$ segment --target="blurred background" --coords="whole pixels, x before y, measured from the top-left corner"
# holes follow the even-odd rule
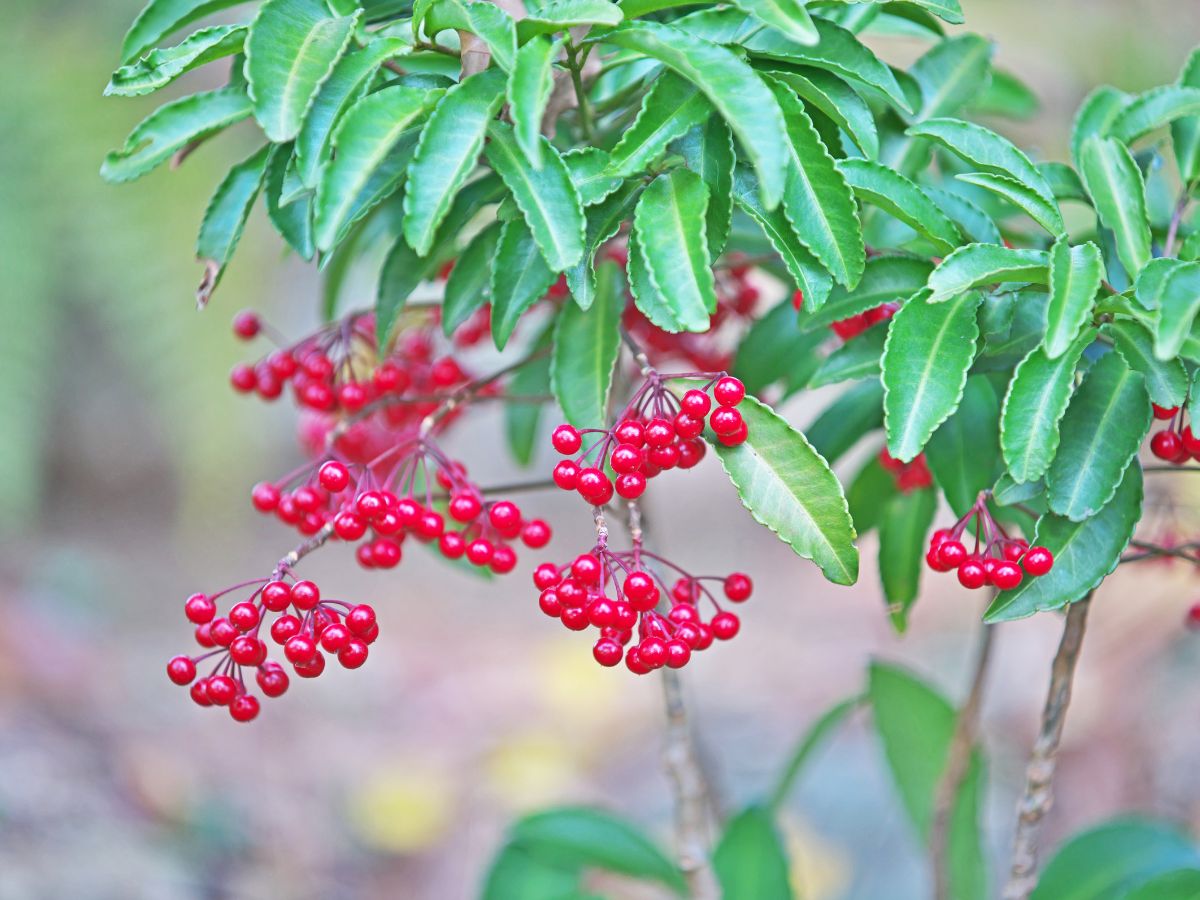
[[[137,0],[7,1],[0,36],[0,543],[0,898],[469,898],[513,815],[547,803],[589,802],[624,812],[669,842],[671,795],[661,767],[662,701],[658,683],[594,665],[587,641],[538,614],[528,553],[513,578],[486,583],[414,552],[391,574],[362,573],[339,547],[317,555],[306,569],[329,594],[377,603],[384,629],[366,668],[296,685],[248,727],[194,705],[163,676],[166,659],[190,645],[183,598],[264,573],[294,541],[248,507],[249,485],[299,463],[292,412],[232,395],[225,374],[245,352],[228,329],[234,310],[253,305],[293,336],[317,323],[315,273],[287,258],[256,217],[210,309],[194,311],[192,241],[208,192],[251,140],[247,128],[202,148],[181,168],[117,189],[99,181],[99,161],[157,101],[100,98]],[[800,733],[829,704],[862,689],[869,658],[905,662],[959,700],[976,639],[980,602],[945,578],[928,580],[906,637],[890,631],[873,569],[874,537],[864,541],[864,574],[856,588],[836,589],[750,521],[711,459],[692,477],[657,484],[648,510],[661,551],[685,564],[750,572],[757,583],[739,637],[684,670],[688,701],[722,801],[733,807],[764,791]],[[1200,641],[1180,624],[1200,592],[1194,570],[1144,565],[1110,579],[1095,606],[1069,722],[1048,841],[1121,810],[1142,809],[1200,826]],[[962,0],[970,28],[996,39],[998,64],[1020,75],[1044,100],[1035,117],[1005,130],[1047,158],[1063,158],[1072,113],[1082,95],[1101,82],[1133,91],[1171,80],[1200,33],[1200,7],[1183,0]],[[923,856],[893,792],[875,736],[858,720],[843,730],[799,785],[785,821],[799,886],[813,899],[927,897]],[[1009,849],[1015,797],[1061,625],[1053,615],[1002,626],[983,715],[992,776],[986,819],[997,866]],[[513,477],[489,412],[448,439],[484,480]],[[579,503],[548,495],[525,504],[559,522],[551,556],[567,558],[587,547],[591,521]],[[1176,496],[1152,495],[1159,529],[1197,529],[1197,487],[1169,477]],[[818,393],[785,410],[795,424],[808,425],[826,398]],[[899,41],[890,58],[908,60],[914,51]]]

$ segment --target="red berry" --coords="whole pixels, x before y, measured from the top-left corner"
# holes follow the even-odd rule
[[[732,613],[723,611],[715,615],[709,624],[714,637],[720,640],[729,640],[739,632],[740,622],[737,616]]]
[[[211,706],[212,702],[207,693],[207,679],[200,679],[192,684],[190,691],[191,699],[198,705],[205,707]]]
[[[584,584],[595,584],[599,582],[602,570],[601,562],[597,557],[591,554],[582,554],[575,559],[571,566],[572,576]]]
[[[369,652],[367,642],[357,639],[351,639],[338,653],[338,659],[343,668],[354,669],[361,667],[365,662]]]
[[[579,474],[577,481],[577,490],[584,499],[598,506],[608,502],[612,495],[613,487],[607,476],[600,469],[592,467],[582,470]]]
[[[557,567],[552,563],[547,562],[537,566],[533,574],[533,581],[535,586],[540,590],[545,590],[553,587],[559,583],[560,579],[560,575]]]
[[[1168,408],[1160,406],[1156,404],[1152,404],[1154,418],[1161,420],[1168,420],[1174,417],[1178,411],[1179,407],[1172,407]]]
[[[1022,579],[1022,573],[1020,567],[1014,562],[1005,560],[997,563],[991,575],[991,581],[998,588],[1002,590],[1011,590],[1018,586]]]
[[[231,623],[242,632],[248,632],[258,624],[260,617],[257,607],[252,603],[244,601],[233,606],[230,611],[228,617]]]
[[[354,501],[356,511],[367,520],[372,520],[387,512],[387,505],[382,494],[378,491],[371,490],[358,494]]]
[[[539,596],[539,606],[543,612],[549,616],[556,618],[562,615],[563,610],[563,606],[556,591],[552,589],[544,589]]]
[[[183,655],[172,657],[167,666],[167,673],[170,680],[177,685],[189,685],[196,677],[196,667],[194,662],[190,657]]]
[[[1046,547],[1035,546],[1029,548],[1024,554],[1021,561],[1025,570],[1029,575],[1037,577],[1045,574],[1051,570],[1054,560],[1052,553]]]
[[[306,634],[297,634],[288,639],[284,645],[284,655],[291,662],[295,664],[302,664],[311,662],[317,654],[317,646],[314,640]]]
[[[579,466],[575,463],[569,460],[562,460],[554,468],[552,476],[555,483],[558,487],[564,490],[572,490],[576,489],[580,472]]]
[[[369,633],[376,624],[376,615],[374,610],[370,605],[360,604],[351,609],[346,615],[345,624],[355,634],[362,637]]]
[[[1153,435],[1150,445],[1152,453],[1157,457],[1164,460],[1174,462],[1184,449],[1182,437],[1174,431],[1164,430]]]
[[[621,422],[613,432],[618,441],[637,447],[641,447],[645,442],[645,433],[643,425],[636,420],[626,419]]]
[[[228,647],[238,635],[240,631],[226,618],[222,617],[214,620],[209,627],[209,633],[213,641],[219,646]]]
[[[521,540],[527,546],[534,549],[538,549],[545,546],[551,540],[551,529],[545,521],[538,519],[527,521],[521,530]]]
[[[474,520],[480,513],[482,508],[479,498],[473,494],[461,493],[451,498],[448,508],[451,517],[460,522],[468,522]]]
[[[636,499],[644,493],[646,486],[646,477],[639,472],[632,472],[619,475],[615,483],[615,490],[618,495],[625,499],[631,500]]]
[[[658,668],[665,664],[667,656],[666,643],[658,638],[652,636],[644,638],[640,641],[637,648],[640,659],[646,666],[652,669]]]
[[[314,678],[319,676],[323,671],[325,667],[325,658],[317,651],[311,661],[302,663],[295,663],[293,667],[297,675],[304,678]]]
[[[709,423],[715,433],[720,436],[732,435],[736,433],[743,423],[742,417],[738,411],[730,407],[722,406],[712,412],[709,418]]]
[[[280,612],[288,608],[291,603],[291,589],[285,582],[276,580],[267,583],[263,588],[261,595],[264,608],[270,611]]]
[[[482,538],[478,538],[467,544],[465,555],[468,561],[477,566],[481,567],[487,565],[491,562],[494,552],[494,546],[489,540]]]
[[[582,631],[590,627],[590,622],[586,610],[581,607],[565,608],[560,617],[564,626],[573,631]]]
[[[619,642],[611,638],[600,638],[593,647],[593,656],[600,665],[610,667],[619,664],[624,654],[623,648]]]
[[[591,604],[586,607],[590,624],[598,628],[607,628],[616,624],[616,611],[614,602],[603,596],[599,596]]]
[[[718,441],[724,446],[737,446],[746,441],[748,437],[748,427],[743,419],[739,424],[736,430],[729,434],[722,435],[718,435]]]
[[[283,645],[292,637],[298,634],[301,628],[301,620],[294,615],[282,615],[272,625],[270,631],[272,639],[278,644]]]
[[[466,548],[466,543],[460,532],[449,531],[442,534],[438,540],[438,548],[442,555],[448,559],[459,559],[464,555]]]
[[[197,593],[188,597],[185,603],[185,616],[192,623],[201,625],[212,621],[216,611],[216,603],[204,594]]]
[[[337,653],[351,640],[352,634],[348,627],[341,623],[334,623],[325,627],[320,636],[320,644],[323,649],[331,653]]]
[[[215,705],[224,706],[230,704],[238,694],[238,687],[233,678],[227,675],[215,675],[207,679],[206,692],[209,700]]]
[[[580,449],[582,442],[579,432],[569,424],[561,424],[554,431],[552,435],[552,444],[555,450],[564,455],[572,455]]]
[[[987,582],[987,575],[983,563],[974,557],[969,557],[958,566],[958,580],[965,588],[974,589],[982,587]]]
[[[231,370],[230,377],[230,383],[235,390],[241,393],[247,393],[253,390],[257,384],[257,377],[253,367],[244,363],[239,363]]]
[[[687,439],[698,437],[703,431],[704,425],[704,421],[703,417],[694,417],[685,412],[681,412],[673,419],[673,425],[676,433],[680,438]]]
[[[256,680],[260,688],[267,697],[277,697],[285,693],[289,685],[289,679],[285,671],[277,664],[272,663],[260,667],[256,675]]]
[[[260,712],[260,704],[256,698],[248,694],[241,694],[230,703],[230,715],[237,722],[248,722],[254,719]]]
[[[678,466],[682,469],[689,469],[695,466],[704,458],[706,451],[704,443],[698,440],[689,440],[687,441],[681,441],[678,446],[679,454],[679,459]]]
[[[521,513],[517,505],[509,501],[499,501],[491,506],[488,512],[489,521],[497,530],[506,535],[516,535],[521,525]]]
[[[648,673],[650,669],[641,659],[638,646],[630,648],[626,653],[625,660],[627,668],[633,673],[639,675],[643,675]]]
[[[685,392],[680,402],[682,411],[692,417],[702,419],[709,411],[711,407],[711,400],[705,392],[695,389],[691,389]]]
[[[665,470],[673,468],[678,464],[680,456],[679,451],[676,444],[670,444],[660,447],[654,447],[649,450],[647,458],[650,463],[660,469]]]
[[[738,405],[745,396],[745,387],[739,379],[729,376],[725,376],[718,380],[713,387],[713,395],[720,406],[731,407]]]
[[[499,574],[506,574],[514,569],[517,562],[517,558],[516,554],[511,547],[506,544],[501,543],[494,546],[492,557],[490,561],[489,566],[494,573]]]
[[[252,504],[258,511],[266,513],[274,511],[277,507],[281,496],[278,488],[273,484],[266,482],[260,482],[253,487],[251,497]]]
[[[945,571],[959,567],[967,558],[967,551],[961,542],[951,538],[943,541],[937,546],[936,555],[938,561]]]
[[[250,339],[256,336],[260,332],[261,326],[261,322],[259,316],[254,312],[250,310],[243,310],[236,315],[233,320],[233,328],[235,335],[243,339]]]
[[[724,593],[731,601],[738,602],[745,601],[751,594],[753,585],[749,576],[742,573],[735,573],[728,576],[724,582]]]
[[[256,666],[265,660],[267,649],[265,645],[257,639],[249,635],[242,635],[234,640],[230,646],[230,655],[234,662],[244,666]]]
[[[684,666],[690,660],[691,650],[689,643],[677,637],[671,640],[666,643],[666,665],[670,668],[678,669]]]
[[[654,418],[645,427],[644,434],[646,444],[652,448],[665,446],[671,443],[675,437],[674,428],[670,421],[663,418]]]
[[[290,589],[291,601],[298,609],[305,610],[313,609],[320,600],[320,591],[313,581],[303,580],[295,583]]]
[[[1185,617],[1185,624],[1189,629],[1194,631],[1200,628],[1200,601],[1192,605],[1188,610]]]
[[[329,460],[320,467],[318,474],[318,480],[322,488],[331,493],[339,493],[349,485],[350,477],[349,469],[342,463],[335,460]]]
[[[610,456],[610,463],[614,472],[621,474],[635,472],[641,466],[643,459],[643,454],[640,449],[630,444],[619,444],[612,452]]]
[[[334,530],[336,535],[344,541],[356,541],[366,533],[366,523],[362,517],[352,512],[346,511],[338,514],[334,521]]]

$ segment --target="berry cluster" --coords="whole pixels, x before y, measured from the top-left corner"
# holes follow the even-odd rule
[[[349,464],[336,458],[305,467],[288,478],[300,477],[301,485],[285,491],[290,481],[256,484],[251,496],[255,507],[301,529],[307,535],[329,526],[336,537],[347,542],[359,542],[355,555],[362,567],[389,569],[399,564],[406,536],[435,547],[447,559],[465,558],[473,564],[503,575],[514,568],[518,558],[510,542],[519,538],[527,547],[542,548],[551,538],[551,529],[542,519],[525,519],[516,503],[507,500],[487,501],[480,487],[469,479],[466,466],[447,457],[431,439],[418,437],[398,443],[367,464]]]
[[[959,583],[971,590],[990,585],[1005,591],[1015,588],[1021,583],[1024,573],[1035,578],[1051,571],[1054,561],[1051,551],[1039,546],[1030,547],[1022,538],[1010,538],[991,515],[987,507],[987,495],[985,491],[970,509],[951,529],[940,529],[933,534],[926,557],[927,564],[935,571],[945,572],[957,569]],[[960,537],[973,518],[975,535],[973,551],[968,552]]]
[[[701,372],[663,376],[650,368],[647,379],[609,429],[577,429],[567,424],[559,425],[552,434],[552,444],[557,452],[570,458],[559,462],[553,471],[553,480],[560,489],[577,492],[589,503],[598,507],[610,502],[614,493],[630,501],[643,495],[648,480],[671,468],[691,469],[705,456],[705,445],[700,439],[706,420],[721,444],[732,447],[745,441],[749,433],[745,421],[736,408],[745,396],[745,388],[738,379],[725,375],[709,376]],[[701,389],[689,389],[679,398],[664,382],[677,378],[709,378]],[[604,470],[606,465],[616,474],[615,484]],[[598,435],[585,448],[584,435]]]
[[[1155,433],[1150,442],[1151,452],[1158,458],[1176,465],[1182,465],[1192,459],[1200,460],[1200,436],[1194,435],[1190,424],[1182,424],[1187,412],[1187,406],[1166,408],[1154,405],[1154,417],[1158,420],[1168,422],[1166,428]]]
[[[533,582],[540,591],[539,604],[542,611],[575,632],[594,627],[601,633],[593,648],[593,657],[603,666],[612,667],[624,660],[628,670],[640,675],[662,667],[682,668],[694,653],[708,648],[715,640],[728,640],[737,634],[741,623],[736,615],[723,609],[705,582],[720,581],[726,599],[740,604],[753,592],[751,578],[738,572],[727,576],[692,576],[661,557],[643,550],[636,539],[631,550],[616,552],[609,550],[603,532],[600,541],[591,551],[562,566],[546,561],[534,571]],[[655,564],[669,568],[679,575],[670,587],[655,571]],[[669,610],[664,614],[658,611],[664,593],[669,599]],[[700,606],[707,600],[715,611],[706,618]]]
[[[282,663],[267,659],[268,642],[260,636],[269,614],[278,614],[267,630],[272,641],[282,647],[283,655],[298,677],[317,678],[325,670],[325,653],[334,654],[343,668],[358,669],[367,659],[369,646],[379,634],[374,608],[365,604],[354,605],[322,598],[317,584],[307,580],[295,581],[286,568],[280,568],[272,577],[239,584],[212,595],[194,594],[185,601],[184,614],[195,627],[195,641],[208,652],[173,657],[166,666],[169,679],[180,686],[191,685],[190,696],[197,705],[227,707],[232,718],[242,723],[254,719],[260,711],[260,701],[248,691],[244,668],[255,668],[255,680],[264,697],[279,697],[289,688],[289,677]],[[224,616],[217,617],[217,600],[227,593],[253,587],[249,597],[234,604]],[[209,674],[198,678],[197,664],[216,658]]]
[[[929,470],[923,453],[914,458],[911,462],[905,463],[891,455],[885,446],[880,452],[878,458],[883,468],[891,475],[898,490],[903,493],[909,493],[916,490],[932,487],[932,476]]]
[[[873,308],[838,321],[831,323],[830,327],[843,342],[847,342],[880,322],[892,318],[900,307],[900,303],[896,301],[891,301],[879,305]],[[798,290],[793,293],[792,301],[793,307],[799,312],[803,306],[803,292]]]

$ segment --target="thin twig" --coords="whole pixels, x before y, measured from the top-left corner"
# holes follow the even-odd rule
[[[960,788],[969,770],[977,738],[983,698],[983,691],[989,664],[995,630],[994,626],[984,623],[980,630],[980,636],[971,683],[967,697],[958,715],[948,751],[946,764],[935,791],[932,826],[930,833],[929,850],[934,879],[936,900],[950,900],[952,887],[949,881],[948,837],[953,812]]]
[[[1177,202],[1171,218],[1164,246],[1164,257],[1170,257],[1174,256],[1174,247],[1179,228],[1184,214],[1189,204],[1190,199],[1188,191],[1185,187]]]
[[[276,579],[296,565],[300,560],[321,547],[331,538],[335,530],[331,521],[279,560],[271,576]]]
[[[1092,593],[1068,607],[1061,641],[1052,664],[1050,682],[1040,727],[1026,770],[1026,784],[1018,806],[1018,818],[1008,881],[1001,896],[1006,900],[1026,900],[1036,884],[1038,863],[1038,837],[1043,820],[1053,804],[1053,778],[1067,711],[1070,703],[1075,672],[1085,631]]]

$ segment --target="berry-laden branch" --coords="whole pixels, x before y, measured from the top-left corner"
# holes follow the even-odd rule
[[[1083,641],[1092,597],[1091,593],[1068,607],[1061,641],[1052,664],[1050,683],[1038,733],[1026,768],[1026,784],[1018,806],[1018,817],[1008,880],[1002,894],[1003,900],[1026,900],[1036,884],[1038,860],[1038,837],[1043,820],[1053,803],[1053,778],[1066,715],[1071,698],[1075,672]]]
[[[931,865],[934,878],[936,900],[952,900],[949,876],[948,840],[950,824],[956,798],[968,772],[978,733],[983,699],[983,692],[994,640],[995,626],[984,623],[980,629],[979,645],[976,653],[971,683],[966,700],[958,714],[947,756],[946,764],[935,791],[932,823],[929,842]]]

